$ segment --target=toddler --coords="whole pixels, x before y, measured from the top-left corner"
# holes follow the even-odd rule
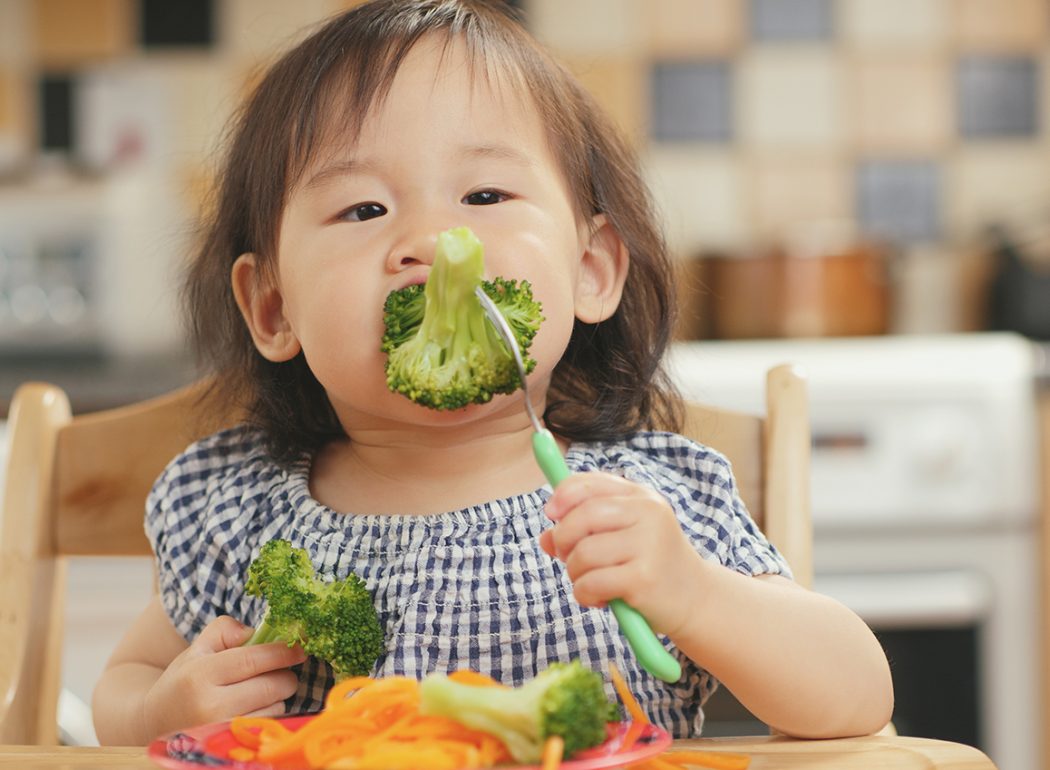
[[[578,84],[531,39],[500,0],[375,0],[333,19],[273,65],[236,119],[209,228],[187,275],[185,297],[196,343],[216,375],[215,388],[250,415],[246,423],[193,444],[164,470],[147,501],[146,528],[156,553],[160,593],[119,643],[95,692],[96,729],[103,743],[141,744],[162,733],[240,715],[317,710],[334,679],[329,667],[279,643],[241,648],[265,608],[244,590],[247,567],[264,542],[279,537],[307,550],[320,575],[359,574],[372,593],[388,639],[374,676],[474,669],[516,686],[556,661],[578,660],[601,673],[618,666],[652,720],[680,738],[700,733],[704,700],[720,680],[761,719],[785,733],[820,738],[878,731],[890,718],[892,694],[886,658],[869,629],[844,606],[793,584],[787,565],[748,518],[725,458],[674,433],[681,405],[660,366],[674,315],[671,264],[634,156]],[[486,246],[487,274],[530,281],[546,316],[529,353],[538,362],[528,381],[535,409],[558,439],[573,474],[552,494],[531,454],[531,427],[519,392],[452,412],[431,411],[387,390],[381,346],[383,304],[390,291],[426,281],[438,232],[468,225]],[[684,667],[681,681],[666,685],[639,667],[605,604],[619,596],[640,611]]]

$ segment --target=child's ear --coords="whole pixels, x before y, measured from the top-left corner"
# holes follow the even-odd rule
[[[235,299],[260,354],[270,361],[281,362],[289,360],[298,354],[301,347],[283,312],[283,299],[277,286],[264,275],[254,254],[246,253],[237,258],[233,266],[231,276]]]
[[[618,307],[628,270],[629,260],[628,250],[619,234],[602,213],[592,219],[590,234],[582,255],[575,293],[575,316],[584,323],[597,323],[610,317]]]

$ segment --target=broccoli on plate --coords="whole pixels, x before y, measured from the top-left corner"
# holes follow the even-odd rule
[[[328,661],[337,677],[368,675],[384,649],[384,633],[371,597],[362,579],[352,573],[342,580],[329,582],[318,579],[305,549],[294,548],[287,540],[274,539],[264,544],[258,556],[249,566],[246,593],[266,599],[267,610],[263,620],[246,644],[259,644],[277,641],[286,642],[289,646],[300,644],[307,654]]]
[[[515,688],[471,685],[455,681],[442,674],[429,674],[420,684],[420,713],[447,716],[468,727],[490,733],[502,741],[516,762],[533,765],[540,761],[545,740],[551,736],[560,736],[564,742],[564,757],[571,757],[578,751],[602,744],[607,738],[606,724],[619,719],[618,705],[607,698],[600,675],[577,662],[555,663],[524,684]]]
[[[389,293],[384,308],[385,331],[380,349],[389,355],[385,366],[388,387],[419,404],[436,410],[451,410],[490,400],[494,394],[511,393],[522,384],[512,355],[485,314],[473,291],[480,285],[502,313],[517,339],[527,372],[531,372],[537,362],[526,355],[542,319],[541,304],[533,299],[529,282],[497,278],[484,280],[483,246],[469,228],[459,227],[441,233],[426,284],[409,286]]]

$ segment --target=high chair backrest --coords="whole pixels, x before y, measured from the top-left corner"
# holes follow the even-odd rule
[[[799,367],[784,363],[771,369],[766,374],[766,416],[761,416],[688,402],[683,435],[722,452],[730,461],[740,494],[753,518],[790,565],[796,582],[808,588],[812,586],[812,524],[810,504],[810,464],[811,436],[805,375]]]
[[[210,408],[201,383],[155,399],[112,410],[72,417],[67,395],[54,385],[28,383],[17,390],[9,414],[9,452],[0,519],[0,744],[53,744],[57,742],[56,712],[60,684],[66,557],[85,555],[149,555],[149,547],[143,531],[144,500],[152,484],[167,462],[194,440],[235,422],[238,417]],[[725,453],[733,464],[743,499],[792,566],[799,581],[808,586],[811,576],[808,495],[808,427],[803,379],[792,368],[772,369],[767,382],[769,414],[767,418],[690,405],[684,433]]]

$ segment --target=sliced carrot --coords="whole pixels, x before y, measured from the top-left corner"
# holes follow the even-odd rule
[[[712,770],[746,770],[750,763],[750,756],[745,754],[725,752],[690,750],[672,750],[661,755],[660,759],[678,767],[685,766],[706,768]]]
[[[681,770],[681,766],[664,761],[661,757],[653,757],[641,763],[632,764],[629,770]]]
[[[632,694],[623,677],[614,664],[610,663],[609,670],[610,675],[615,688],[628,713],[633,721],[645,724],[649,724],[649,720],[641,706]]]
[[[255,759],[256,753],[253,749],[245,747],[237,746],[238,747],[231,748],[228,753],[230,759],[239,762],[250,762]]]
[[[622,741],[617,749],[617,753],[624,753],[631,750],[637,742],[646,727],[646,723],[639,721],[632,721],[623,737]]]
[[[545,741],[543,746],[541,766],[542,770],[558,770],[561,764],[564,753],[564,741],[562,737],[555,735],[548,737]]]
[[[325,709],[329,708],[343,701],[353,692],[367,686],[375,681],[369,677],[363,676],[359,677],[349,677],[338,682],[329,690],[325,700]]]
[[[507,687],[486,674],[467,669],[461,669],[448,674],[448,678],[459,683],[477,686]]]
[[[275,720],[270,718],[250,717],[242,716],[232,719],[230,726],[230,733],[243,745],[256,749],[265,740],[290,736],[291,731]]]
[[[278,765],[301,766],[310,770],[348,768],[355,770],[393,770],[425,767],[435,770],[466,770],[470,768],[488,768],[510,761],[511,757],[504,744],[491,734],[469,728],[450,718],[419,714],[419,682],[405,677],[369,678],[359,677],[341,681],[330,692],[323,711],[296,731],[287,730],[277,719],[239,717],[231,725],[231,734],[240,745],[231,750],[237,756]],[[480,686],[503,686],[479,674],[469,678]]]
[[[450,718],[420,714],[419,682],[405,677],[370,678],[360,677],[341,681],[330,691],[325,710],[293,732],[278,719],[265,717],[238,717],[231,722],[230,733],[238,745],[228,752],[232,760],[301,767],[307,770],[386,770],[468,770],[490,768],[513,762],[505,745],[492,734],[472,729]],[[631,766],[632,770],[679,770],[692,766],[718,770],[746,770],[750,758],[743,754],[684,750],[669,752]],[[625,752],[634,747],[649,721],[618,670],[609,668],[614,685],[632,720],[617,751]],[[555,735],[543,743],[542,770],[558,770],[564,758],[564,741]],[[472,672],[456,672],[451,676],[478,686],[501,686],[489,677]]]

